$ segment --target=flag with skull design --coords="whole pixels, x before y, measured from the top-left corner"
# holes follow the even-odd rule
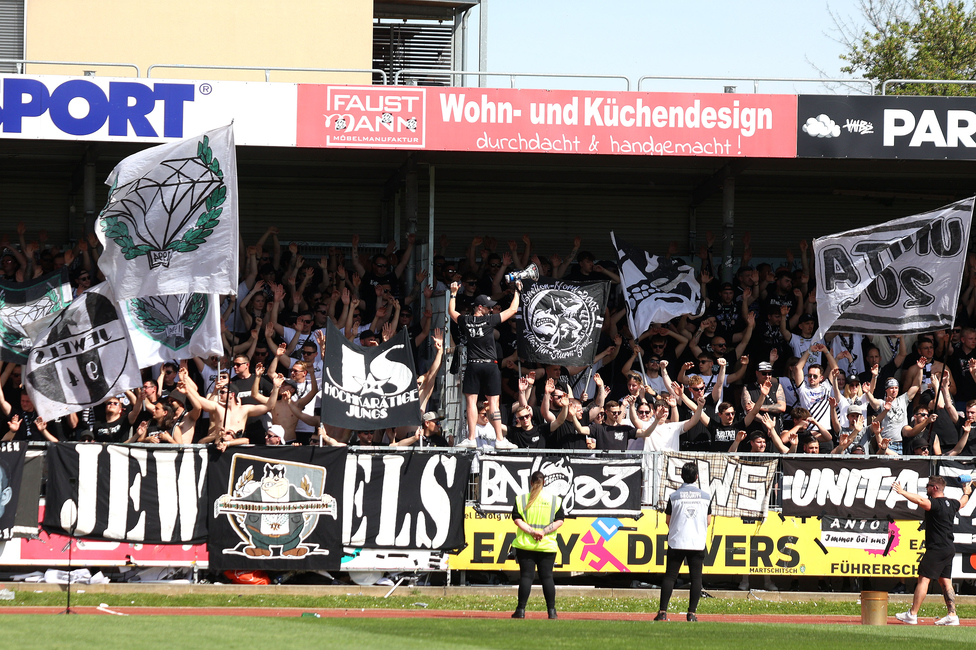
[[[632,336],[636,339],[654,324],[666,323],[674,318],[687,314],[697,317],[702,315],[705,309],[704,296],[700,284],[696,278],[694,268],[681,262],[652,254],[618,240],[611,231],[611,238],[618,255],[619,276],[628,308],[628,319]]]
[[[328,326],[322,383],[322,421],[333,426],[359,430],[367,429],[372,430],[401,426],[420,426],[421,418],[418,384],[409,338],[405,329],[383,344],[371,347],[354,346],[330,321]]]
[[[544,278],[534,282],[526,282],[521,295],[520,307],[517,316],[519,355],[526,361],[564,366],[586,366],[592,364],[598,347],[608,296],[609,286],[608,282],[576,283]]]

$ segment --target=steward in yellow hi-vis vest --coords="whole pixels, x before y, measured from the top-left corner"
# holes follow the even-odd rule
[[[543,531],[555,521],[555,516],[561,506],[561,498],[542,491],[530,507],[528,503],[531,494],[520,494],[516,499],[516,506],[522,519],[534,530]],[[554,553],[558,551],[558,544],[555,536],[548,534],[538,541],[520,528],[512,545],[517,548],[531,551],[550,552]]]
[[[553,573],[558,546],[555,532],[563,525],[562,499],[543,490],[545,475],[540,471],[535,471],[530,477],[530,492],[517,496],[512,512],[512,519],[518,530],[512,545],[519,565],[520,577],[517,606],[512,618],[525,618],[525,610],[536,572],[540,580],[550,619],[558,618],[555,607],[555,587]]]

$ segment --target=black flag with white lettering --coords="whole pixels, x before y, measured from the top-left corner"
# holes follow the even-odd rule
[[[464,504],[472,457],[466,454],[440,453],[375,454],[362,453],[348,456],[345,484],[356,497],[345,499],[342,520],[344,545],[361,548],[384,548],[450,550],[464,546]]]
[[[27,448],[27,442],[0,442],[0,541],[10,540],[14,535],[14,527]]]
[[[49,533],[76,537],[145,544],[200,544],[207,537],[206,496],[207,449],[197,447],[148,449],[120,445],[87,443],[61,443],[48,446],[48,472],[46,502],[43,526]]]
[[[382,345],[371,347],[363,347],[350,343],[330,321],[327,336],[325,362],[322,380],[322,421],[333,426],[351,429],[378,429],[401,426],[420,426],[421,418],[417,379],[411,346],[406,328]]]
[[[873,519],[889,517],[897,519],[922,519],[924,514],[920,507],[897,494],[890,486],[897,481],[907,491],[923,495],[930,467],[927,461],[878,458],[860,458],[848,456],[841,460],[828,459],[821,456],[807,457],[799,456],[794,458],[784,458],[782,462],[783,480],[782,510],[784,515],[797,517],[826,516],[853,519]]]
[[[218,570],[335,570],[340,568],[342,549],[340,538],[343,478],[348,448],[273,446],[237,453],[229,451],[215,456],[209,470],[209,492],[208,515],[210,519],[208,546],[210,568]]]
[[[518,345],[520,358],[532,362],[569,366],[586,366],[592,364],[598,346],[608,295],[609,282],[583,283],[566,282],[546,278],[533,282],[526,282],[520,298],[520,308],[516,315],[518,330]]]

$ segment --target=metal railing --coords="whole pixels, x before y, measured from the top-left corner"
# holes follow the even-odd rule
[[[394,74],[394,85],[402,85],[400,82],[401,76],[419,75],[428,76],[461,76],[468,75],[480,77],[496,76],[509,77],[510,87],[515,89],[515,77],[567,78],[594,79],[610,79],[621,80],[625,82],[627,91],[631,90],[631,79],[625,75],[595,74],[548,73],[512,72],[488,72],[433,69],[401,69]]]
[[[265,75],[265,81],[270,83],[270,76],[272,71],[303,72],[338,73],[367,73],[380,74],[383,80],[383,85],[388,85],[388,77],[385,71],[378,69],[319,68],[287,67],[241,66],[228,66],[181,64],[151,64],[147,70],[147,78],[151,77],[153,70],[158,68],[163,69],[193,69],[216,70],[255,71],[263,71]]]
[[[906,84],[910,83],[944,85],[976,85],[976,80],[940,80],[912,79],[890,79],[882,83],[881,95],[885,96],[889,84]]]
[[[111,63],[83,61],[85,62],[69,61],[31,60],[23,59],[0,59],[0,64],[13,64],[17,65],[17,74],[24,74],[23,65],[57,65],[64,66],[68,65],[77,66],[106,67],[114,67],[133,68],[136,73],[136,77],[141,77],[141,70],[136,64],[126,63]]]
[[[842,79],[820,78],[794,78],[760,77],[749,78],[737,77],[679,76],[668,76],[649,75],[640,77],[636,90],[640,91],[642,83],[646,80],[677,81],[720,81],[724,82],[741,81],[751,81],[753,85],[753,93],[759,93],[759,83],[818,83],[857,84],[868,84],[870,88],[870,94],[874,96],[876,81],[862,78]]]

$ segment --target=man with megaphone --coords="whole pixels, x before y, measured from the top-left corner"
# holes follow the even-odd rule
[[[495,449],[512,449],[517,446],[505,439],[502,429],[499,399],[501,392],[501,374],[496,353],[494,332],[499,325],[513,317],[518,310],[520,293],[522,285],[517,279],[515,292],[510,306],[499,314],[492,313],[492,309],[497,303],[484,294],[476,296],[473,315],[461,315],[456,308],[456,299],[460,286],[456,281],[451,284],[448,312],[452,320],[458,324],[465,342],[467,360],[462,379],[462,392],[465,398],[468,429],[467,438],[457,446],[474,448],[478,413],[477,404],[479,393],[487,398],[489,419],[495,431],[496,438]]]

